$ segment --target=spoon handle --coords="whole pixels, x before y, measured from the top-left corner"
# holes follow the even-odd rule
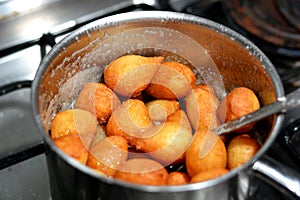
[[[280,97],[276,101],[257,110],[253,112],[241,117],[237,119],[223,124],[219,126],[212,130],[218,135],[221,135],[225,133],[228,133],[234,130],[242,127],[248,124],[255,122],[264,118],[271,115],[278,113],[283,113],[287,111],[300,105],[300,88],[299,88],[284,97]]]

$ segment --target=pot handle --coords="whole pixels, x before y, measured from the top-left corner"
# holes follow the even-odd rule
[[[252,170],[256,176],[267,182],[278,189],[282,192],[291,197],[295,198],[300,199],[300,174],[294,170],[265,155],[264,155],[252,165]]]

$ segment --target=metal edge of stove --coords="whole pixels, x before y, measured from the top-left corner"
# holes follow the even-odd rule
[[[47,167],[44,158],[43,154],[27,160],[15,165],[4,169],[0,171],[0,177],[7,177],[5,178],[1,178],[0,187],[0,198],[11,199],[26,199],[26,196],[31,199],[45,199],[45,197],[51,199],[48,188],[49,187],[48,183],[48,175],[46,171]],[[29,171],[40,170],[30,164],[28,165],[31,161],[35,163],[36,162],[45,167],[40,171],[40,175],[37,180],[45,179],[43,184],[39,184],[47,191],[36,191],[32,188],[27,189],[25,192],[25,196],[10,193],[8,188],[10,183],[6,184],[5,180],[9,179],[13,182],[17,182],[21,180],[21,184],[27,185],[31,181],[36,181],[31,177],[25,176],[26,178],[20,176],[20,171],[24,171],[22,172],[29,175],[28,169]],[[51,46],[51,39],[61,36],[78,27],[78,25],[70,26],[66,22],[65,24],[58,25],[58,29],[51,32],[49,32],[50,40],[34,42],[34,45],[41,45],[41,43],[46,46]],[[79,19],[77,23],[81,22],[83,25],[86,19],[93,20],[94,13]],[[20,87],[16,94],[20,94],[25,93],[29,91],[28,89],[22,89],[22,85],[17,86],[17,88]],[[134,1],[130,5],[136,8],[140,6],[143,7],[145,1],[138,1],[143,4],[142,6],[139,4],[137,5],[133,3]],[[10,94],[6,94],[7,91],[2,91],[3,95],[7,98],[11,98]],[[145,9],[150,9],[149,5],[145,5]],[[109,12],[107,13],[103,12],[104,16],[110,14]],[[11,101],[5,100],[4,105]],[[3,117],[3,113],[0,112],[0,118]],[[2,102],[3,98],[0,98],[0,106]],[[262,183],[258,183],[258,187],[261,187]],[[24,115],[19,113],[17,116],[24,116]],[[25,98],[25,102],[29,99]],[[44,193],[42,198],[41,193]],[[11,94],[15,96],[14,92]],[[40,183],[33,183],[37,185]],[[16,191],[20,192],[17,188]],[[32,44],[28,45],[32,47]],[[219,0],[215,2],[220,2]],[[28,118],[30,119],[30,115]],[[1,61],[1,55],[0,58]],[[0,90],[1,93],[1,87]],[[9,174],[9,176],[6,175]]]

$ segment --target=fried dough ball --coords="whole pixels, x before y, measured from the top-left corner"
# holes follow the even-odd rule
[[[201,182],[213,179],[221,176],[229,172],[229,170],[224,168],[213,168],[215,169],[211,169],[204,171],[201,172],[192,177],[191,181],[190,182],[192,183]]]
[[[217,115],[217,110],[219,106],[219,102],[217,98],[214,94],[207,86],[200,85],[195,87],[187,97],[186,100],[186,111],[193,128],[196,130],[200,128],[207,128],[212,129],[218,126],[219,124],[218,118]]]
[[[70,135],[65,135],[58,138],[53,139],[53,141],[56,145],[59,148],[65,153],[75,159],[81,163],[85,165],[88,158],[88,154],[89,154],[87,149],[82,142],[78,134],[72,134]]]
[[[76,101],[75,108],[86,110],[96,115],[101,125],[107,122],[107,120],[111,114],[113,109],[119,106],[120,102],[118,98],[113,92],[110,88],[108,88],[105,84],[101,83],[99,83],[89,82],[85,84],[83,88],[80,92],[78,97]]]
[[[165,99],[174,100],[185,97],[195,85],[196,81],[196,78],[194,74],[191,69],[187,66],[177,62],[164,62],[158,69],[153,78],[150,85],[146,88],[146,92],[152,96],[161,99]]]
[[[146,57],[138,55],[126,55],[118,58],[114,60],[105,68],[104,73],[104,80],[108,87],[112,89],[115,92],[123,96],[132,97],[136,97],[147,87],[156,71],[159,66],[164,58],[162,57]]]
[[[206,129],[200,129],[194,134],[194,138],[192,143],[186,152],[186,166],[189,176],[192,177],[199,173],[210,169],[217,168],[225,168],[227,164],[227,154],[225,146],[222,140],[216,135],[213,132]]]
[[[220,119],[225,122],[231,121],[241,117],[254,111],[260,108],[260,104],[258,99],[254,92],[250,89],[245,87],[237,87],[227,94],[227,95],[222,101],[219,109],[218,112]],[[248,131],[253,128],[254,124],[255,123],[252,123],[234,131],[235,132],[244,132]]]
[[[156,122],[160,122],[165,121],[168,116],[172,114],[177,110],[180,109],[180,105],[178,101],[173,100],[169,100],[157,99],[158,100],[154,100],[147,103],[146,104],[147,110],[148,108],[149,115],[152,121]]]
[[[186,128],[180,124],[175,122],[167,122],[155,127],[142,135],[142,137],[137,140],[136,147],[142,150],[147,153],[156,160],[165,165],[173,164],[180,162],[184,159],[186,149],[188,148],[191,142],[192,138],[192,133]]]
[[[98,122],[96,116],[90,112],[84,110],[78,109],[69,109],[71,110],[67,110],[57,113],[56,115],[52,121],[51,131],[51,135],[52,139],[54,139],[65,135],[74,134],[79,134],[80,137],[84,145],[88,148],[92,141],[96,133],[97,127]]]
[[[96,144],[90,149],[90,153],[87,162],[87,166],[88,166],[107,175],[108,176],[113,177],[119,167],[122,163],[123,162],[127,160],[128,154],[128,144],[126,140],[122,137],[120,136],[110,136],[103,139]]]
[[[123,102],[121,106],[114,110],[111,116],[108,121],[106,128],[106,134],[109,136],[114,135],[118,135],[124,137],[128,141],[130,145],[135,146],[135,138],[139,137],[152,126],[152,123],[148,113],[148,111],[145,105],[141,100],[133,99],[129,99]]]
[[[254,156],[260,148],[260,144],[254,139],[247,135],[242,135],[234,138],[229,144],[227,148],[228,160],[228,169],[232,169],[244,164]]]
[[[146,185],[167,185],[168,177],[168,173],[166,169],[159,163],[155,161],[150,159],[140,158],[134,158],[123,163],[117,172],[114,177],[122,180],[137,184]]]
[[[191,127],[190,122],[186,114],[183,110],[179,109],[169,116],[168,117],[166,121],[167,122],[175,122],[180,124],[186,128],[191,132],[192,132],[192,128]]]
[[[186,173],[182,172],[171,172],[168,177],[168,185],[184,185],[190,182],[189,177]]]

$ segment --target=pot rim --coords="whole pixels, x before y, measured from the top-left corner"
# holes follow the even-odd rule
[[[204,18],[188,14],[166,11],[135,11],[133,15],[132,12],[118,14],[106,17],[92,22],[79,28],[71,33],[53,47],[47,55],[42,60],[32,84],[31,91],[32,108],[35,121],[39,132],[42,136],[46,144],[58,155],[69,164],[84,173],[108,184],[113,184],[124,187],[146,192],[176,192],[191,191],[206,188],[221,183],[230,179],[237,175],[238,173],[247,169],[258,159],[263,155],[274,141],[282,126],[284,119],[284,115],[282,114],[277,115],[271,134],[253,158],[243,165],[218,178],[203,182],[184,185],[172,186],[149,186],[134,184],[111,178],[104,177],[94,170],[80,163],[62,152],[53,142],[44,129],[41,118],[38,113],[38,89],[44,73],[53,59],[68,45],[79,37],[91,31],[120,24],[132,21],[141,21],[148,20],[159,21],[168,20],[196,24],[218,32],[228,37],[232,38],[251,53],[260,60],[265,70],[271,75],[277,97],[284,97],[284,89],[280,78],[274,66],[262,51],[254,44],[242,35],[223,25]]]

